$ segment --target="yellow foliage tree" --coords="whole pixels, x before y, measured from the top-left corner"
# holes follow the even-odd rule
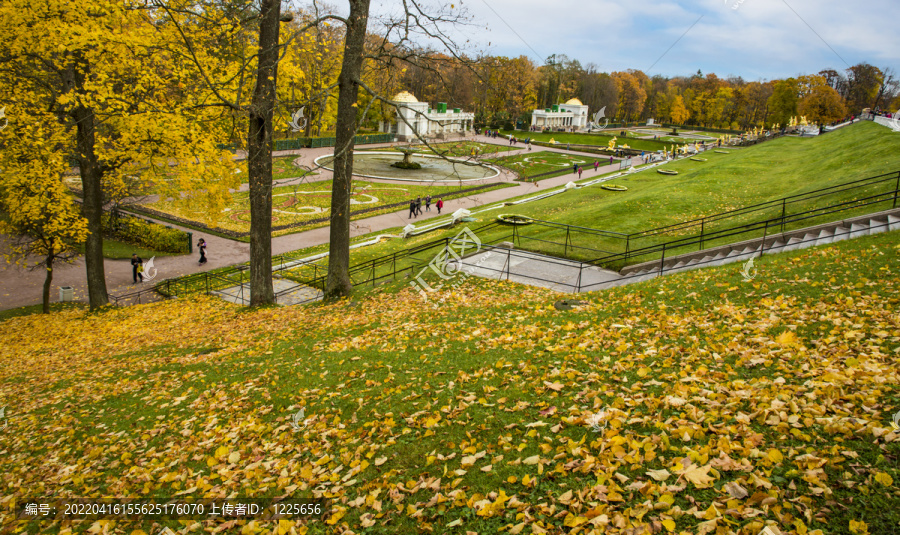
[[[5,75],[0,82],[4,94],[13,95],[6,113],[20,123],[49,109],[65,134],[58,143],[28,146],[25,137],[13,137],[8,141],[15,151],[47,151],[9,163],[9,173],[27,173],[33,161],[64,161],[73,156],[80,174],[83,192],[83,212],[89,232],[84,245],[89,302],[93,309],[108,302],[102,251],[102,215],[105,203],[125,190],[125,178],[139,173],[140,179],[151,181],[161,195],[194,202],[213,212],[223,209],[231,187],[237,186],[230,154],[215,147],[226,127],[212,115],[204,100],[205,95],[194,92],[195,73],[184,67],[187,63],[167,52],[178,35],[175,27],[159,23],[142,0],[97,0],[81,2],[10,0],[0,3],[0,57],[4,58]]]
[[[7,260],[29,268],[46,268],[42,297],[43,313],[50,313],[50,290],[52,283],[54,266],[60,262],[71,262],[78,254],[76,246],[84,242],[88,234],[87,222],[80,214],[72,194],[63,181],[63,173],[69,168],[63,153],[45,148],[64,144],[67,138],[64,128],[50,115],[37,115],[9,125],[0,135],[5,147],[0,153],[0,209],[6,216],[0,223],[0,231],[8,236],[9,251]],[[17,143],[9,143],[12,138]]]

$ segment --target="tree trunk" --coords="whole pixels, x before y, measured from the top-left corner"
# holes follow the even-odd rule
[[[76,124],[76,145],[83,192],[82,212],[87,221],[88,235],[85,242],[85,260],[89,302],[92,310],[108,304],[108,295],[105,278],[104,260],[102,248],[102,224],[103,204],[102,185],[103,169],[98,159],[95,149],[95,139],[96,127],[93,109],[80,105],[72,110],[71,115]],[[84,85],[84,75],[74,63],[64,71],[64,80],[66,92],[76,91],[80,93]]]
[[[331,210],[329,262],[325,296],[325,300],[334,300],[350,295],[352,286],[349,276],[350,206],[350,198],[352,183],[353,148],[357,124],[358,81],[360,77],[370,0],[350,0],[350,12],[347,23],[342,69],[339,78],[339,90],[336,129],[336,139]]]
[[[46,266],[47,272],[43,287],[42,313],[46,314],[50,314],[50,293],[53,276],[53,267],[52,267],[54,256],[52,254],[47,256],[46,261]]]
[[[250,307],[274,303],[271,251],[272,205],[272,156],[274,129],[273,118],[276,94],[276,84],[281,0],[261,0],[259,55],[256,83],[249,112],[248,154],[249,196],[251,219],[250,234]]]

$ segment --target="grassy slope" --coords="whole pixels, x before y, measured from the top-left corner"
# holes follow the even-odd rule
[[[423,303],[406,288],[382,288],[357,303],[244,311],[216,300],[177,301],[90,314],[80,311],[8,320],[0,325],[0,403],[8,405],[9,426],[0,437],[0,485],[15,497],[42,495],[191,496],[310,494],[316,489],[330,498],[331,524],[311,522],[309,533],[499,533],[626,533],[634,526],[685,533],[728,528],[742,535],[756,535],[768,521],[786,533],[849,534],[851,522],[866,521],[872,534],[891,534],[900,521],[898,434],[889,432],[890,417],[900,406],[897,367],[900,291],[894,258],[900,253],[900,232],[759,259],[757,279],[742,283],[738,265],[697,271],[586,296],[589,307],[564,313],[550,306],[560,295],[507,283],[470,280],[441,302]],[[604,408],[615,416],[604,431],[597,433],[584,420]],[[292,432],[288,418],[302,406],[308,419],[302,432]],[[114,527],[121,534],[150,525],[125,520]],[[70,526],[80,532],[94,521]],[[248,528],[271,530],[274,523]]]
[[[664,166],[679,171],[679,176],[666,176],[650,171],[614,181],[629,188],[627,192],[614,192],[601,189],[597,186],[568,192],[543,200],[488,212],[468,227],[476,228],[492,220],[498,213],[516,213],[560,223],[625,233],[631,233],[672,224],[782,197],[888,172],[900,170],[900,138],[885,128],[867,121],[815,138],[783,138],[744,149],[732,149],[728,155],[708,151],[702,155],[708,162],[694,162],[686,159]],[[378,245],[352,251],[352,263],[360,263],[416,245],[455,235],[459,228],[437,231],[404,241],[390,240]],[[573,235],[570,239],[577,245],[613,251],[624,251],[624,241],[617,239],[591,239]],[[524,235],[563,243],[566,232],[523,226],[519,231]],[[549,254],[562,255],[562,246],[524,240],[521,246]],[[683,232],[632,242],[632,247],[693,235],[698,232]],[[780,215],[780,210],[728,222],[727,226]],[[511,230],[507,229],[482,235],[483,240],[509,239]],[[568,256],[586,259],[596,258],[600,254],[568,249]],[[296,252],[298,258],[325,250],[320,247]],[[865,213],[890,206],[877,206],[860,210]],[[822,221],[812,220],[795,226],[809,226]],[[388,229],[380,233],[393,233],[400,229]],[[846,215],[824,217],[829,221]]]
[[[551,133],[540,133],[516,131],[507,131],[502,133],[506,136],[512,135],[520,139],[530,138],[537,141],[548,142],[552,139],[561,145],[570,144],[587,145],[601,147],[605,147],[613,137],[617,137],[617,145],[627,145],[632,149],[654,151],[669,148],[672,144],[657,140],[650,140],[638,139],[637,134],[630,133],[624,137],[620,135],[621,130],[609,129],[600,134],[565,133],[561,132]],[[673,144],[682,144],[689,140],[681,139]]]

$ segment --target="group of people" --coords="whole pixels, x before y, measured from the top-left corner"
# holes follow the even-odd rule
[[[409,205],[410,211],[409,219],[410,219],[422,214],[422,199],[420,195],[415,200],[411,200]],[[425,198],[425,211],[430,211],[432,201],[432,197],[428,194]],[[442,198],[438,198],[435,204],[439,215],[444,205]]]

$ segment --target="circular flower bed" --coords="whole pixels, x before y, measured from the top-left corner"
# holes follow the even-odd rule
[[[532,223],[533,219],[529,217],[520,215],[510,214],[501,214],[497,216],[497,220],[505,223],[517,225],[523,225]]]
[[[628,188],[625,186],[613,184],[603,184],[600,186],[602,190],[603,189],[613,191],[627,191]]]
[[[657,172],[661,174],[668,175],[677,175],[678,171],[671,170],[665,169],[658,169]]]

